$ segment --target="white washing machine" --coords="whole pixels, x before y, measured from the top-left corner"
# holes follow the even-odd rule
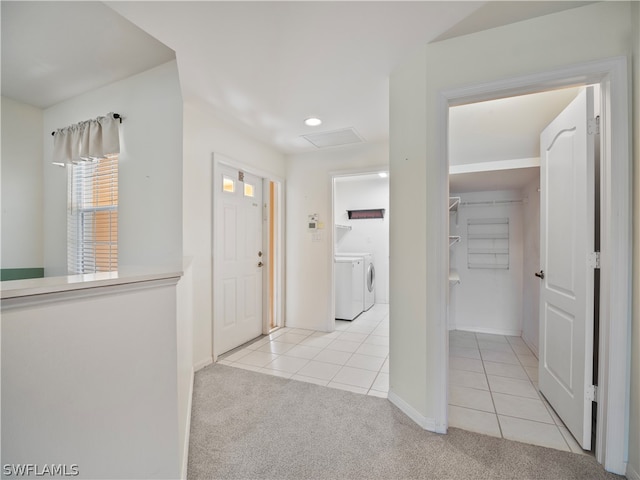
[[[363,303],[364,287],[363,283],[364,275],[364,262],[362,257],[336,256],[334,260],[335,282],[335,318],[342,320],[353,320],[363,312]]]
[[[336,258],[341,257],[357,257],[362,258],[363,262],[363,311],[369,310],[375,303],[375,267],[372,253],[364,252],[348,252],[344,253],[335,253]]]

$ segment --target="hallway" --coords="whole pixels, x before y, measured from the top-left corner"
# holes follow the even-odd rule
[[[344,321],[336,320],[336,330],[330,333],[285,327],[248,345],[242,346],[220,357],[218,363],[226,365],[349,391],[357,393],[386,398],[388,390],[389,314],[388,304],[377,304],[352,321]]]
[[[537,389],[537,359],[521,338],[451,330],[449,356],[449,425],[469,431],[574,453],[589,454],[584,452]],[[303,329],[284,328],[221,356],[220,364],[372,396],[386,398],[389,387],[389,310],[387,304],[377,304],[352,322],[336,320],[336,331],[329,333]]]
[[[214,363],[197,372],[195,376],[188,469],[188,479],[284,479],[361,480],[423,479],[464,480],[480,478],[511,479],[615,480],[618,476],[605,472],[593,457],[530,445],[453,428],[445,436],[424,430],[392,404],[384,399],[282,378]]]

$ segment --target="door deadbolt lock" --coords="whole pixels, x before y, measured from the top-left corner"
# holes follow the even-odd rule
[[[259,257],[262,257],[263,253],[262,251],[259,251],[258,254]]]
[[[544,279],[545,275],[544,276],[544,271],[542,270],[539,271],[541,272],[537,272],[536,271],[535,276],[541,278],[539,279]]]

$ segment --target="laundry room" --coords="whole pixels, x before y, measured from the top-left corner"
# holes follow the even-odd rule
[[[388,304],[389,300],[389,180],[387,171],[336,177],[334,181],[334,212],[336,319],[353,320],[364,311],[368,311],[374,304]]]

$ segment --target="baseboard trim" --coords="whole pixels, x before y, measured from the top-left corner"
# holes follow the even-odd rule
[[[388,393],[388,400],[401,410],[406,415],[422,428],[428,431],[439,433],[445,433],[443,432],[437,432],[435,419],[426,417],[421,414],[413,407],[406,402],[391,390]]]
[[[213,357],[209,357],[195,364],[193,368],[194,372],[196,372],[209,365],[213,363]]]
[[[189,394],[188,395],[188,406],[187,410],[188,412],[185,437],[183,448],[183,459],[181,469],[181,480],[187,480],[188,466],[189,451],[190,437],[190,431],[191,419],[192,407],[193,391],[195,374],[195,370],[196,369],[192,368],[191,373]]]
[[[535,356],[535,357],[539,359],[539,355],[537,347],[529,340],[523,334],[522,338],[525,343],[529,348]]]
[[[636,470],[628,463],[626,469],[626,476],[628,480],[640,480],[640,473]]]

